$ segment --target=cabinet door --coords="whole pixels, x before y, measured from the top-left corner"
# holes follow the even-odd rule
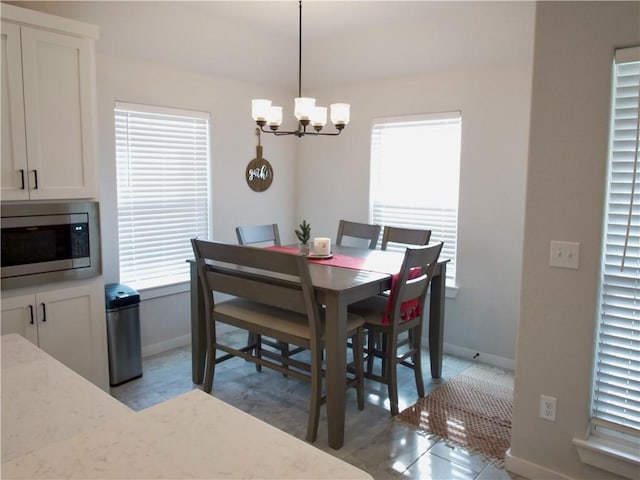
[[[1,334],[17,333],[36,345],[38,345],[37,327],[35,320],[36,313],[35,308],[36,303],[34,294],[30,294],[15,297],[3,298],[1,311],[0,326]]]
[[[21,26],[23,76],[27,150],[29,167],[28,183],[31,199],[52,199],[91,198],[95,196],[94,105],[93,41]]]
[[[97,288],[91,284],[84,286],[61,289],[36,294],[39,347],[55,358],[90,381],[103,388],[106,369],[105,334],[104,293],[103,288]]]
[[[20,27],[13,23],[1,22],[1,40],[0,63],[1,77],[0,81],[1,95],[1,152],[0,191],[2,200],[28,200],[27,177],[28,171],[26,150],[21,51],[20,42]]]

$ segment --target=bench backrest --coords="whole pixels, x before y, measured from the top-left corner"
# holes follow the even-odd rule
[[[215,309],[214,291],[248,299],[256,302],[297,312],[308,316],[310,327],[315,334],[319,334],[319,314],[311,279],[308,262],[304,255],[293,254],[265,249],[192,239],[192,244],[199,277],[205,291],[210,293],[205,295],[206,309]]]

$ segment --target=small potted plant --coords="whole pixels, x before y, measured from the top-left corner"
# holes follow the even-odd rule
[[[299,249],[302,254],[308,255],[310,251],[310,247],[309,242],[310,238],[311,226],[303,219],[302,223],[299,225],[299,229],[295,229],[295,233],[299,241]]]

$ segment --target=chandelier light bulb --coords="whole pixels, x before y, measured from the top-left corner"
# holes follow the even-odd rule
[[[313,111],[311,118],[311,125],[314,127],[319,127],[321,128],[325,126],[327,122],[327,108],[323,107],[317,106]]]
[[[307,97],[300,97],[295,99],[295,103],[294,114],[296,118],[300,121],[308,121],[310,120],[315,108],[315,99]]]
[[[283,116],[282,106],[271,106],[267,119],[267,124],[271,127],[277,127],[282,124]]]
[[[265,99],[252,99],[252,116],[255,122],[266,122],[270,112],[272,101]]]
[[[331,120],[333,124],[337,126],[339,125],[344,126],[348,124],[350,120],[350,105],[345,103],[337,103],[331,105]]]

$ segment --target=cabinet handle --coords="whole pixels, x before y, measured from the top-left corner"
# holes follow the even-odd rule
[[[25,188],[25,173],[24,169],[20,169],[21,179],[21,189],[24,190]]]
[[[43,317],[42,321],[45,322],[47,321],[46,316],[46,307],[45,303],[41,303],[43,313]]]
[[[34,323],[34,314],[33,305],[29,305],[30,317],[30,324],[33,325]]]
[[[38,189],[38,177],[37,170],[34,169],[33,171],[34,175],[34,189]]]

